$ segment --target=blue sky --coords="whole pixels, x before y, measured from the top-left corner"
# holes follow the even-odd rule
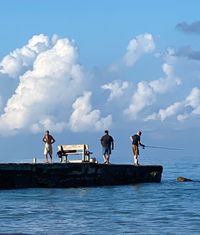
[[[0,4],[0,27],[1,31],[0,50],[0,145],[2,161],[29,161],[36,156],[43,161],[43,145],[41,141],[44,131],[48,129],[55,138],[54,153],[58,144],[77,143],[88,143],[98,161],[102,161],[99,140],[105,129],[109,129],[115,140],[115,150],[112,156],[113,162],[132,162],[129,136],[140,130],[143,131],[142,142],[147,145],[183,148],[184,151],[172,152],[147,148],[142,153],[141,160],[145,163],[160,163],[165,158],[175,155],[190,157],[199,155],[200,82],[200,34],[199,1],[154,1],[114,0],[106,1],[78,0],[70,1],[2,0]]]

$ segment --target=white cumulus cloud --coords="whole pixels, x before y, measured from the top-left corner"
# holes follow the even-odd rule
[[[181,102],[177,102],[169,106],[165,109],[160,109],[158,113],[154,113],[148,116],[145,120],[145,121],[152,120],[159,120],[163,121],[167,118],[175,115],[183,109],[184,104]]]
[[[128,108],[124,110],[124,114],[127,115],[133,119],[136,119],[139,112],[144,109],[144,107],[151,105],[155,100],[155,95],[153,90],[149,85],[147,82],[141,81],[143,82],[139,82],[137,86],[137,91],[133,94],[132,98],[131,103]]]
[[[165,93],[171,89],[175,87],[180,85],[181,84],[181,80],[174,75],[174,71],[173,66],[167,63],[164,63],[162,67],[163,71],[164,72],[166,76],[157,80],[154,80],[149,83],[150,87],[151,86],[155,93]]]
[[[193,109],[192,113],[195,114],[199,115],[200,113],[200,89],[198,87],[194,87],[191,92],[186,99],[186,106],[191,106]]]
[[[21,74],[24,70],[26,68],[32,65],[37,55],[46,50],[49,48],[49,38],[46,36],[42,34],[38,35],[36,35],[31,38],[28,42],[29,43],[21,48],[16,49],[8,55],[4,57],[0,63],[0,73],[7,74],[11,77],[16,77]]]
[[[45,117],[42,119],[38,121],[40,122],[32,124],[30,129],[31,129],[32,132],[35,133],[41,132],[41,130],[46,130],[51,129],[51,131],[57,132],[61,132],[66,129],[68,128],[68,126],[66,122],[65,121],[57,122],[54,120],[56,118],[52,117],[48,116],[48,117],[45,118]]]
[[[173,66],[167,63],[164,63],[162,67],[165,77],[163,77],[159,79],[150,81],[150,82],[143,81],[138,83],[137,88],[137,89],[133,94],[130,104],[128,108],[124,110],[124,114],[129,116],[130,118],[135,119],[137,118],[139,112],[140,112],[145,109],[145,107],[153,105],[156,101],[159,94],[164,94],[170,91],[181,84],[181,80],[174,75]],[[157,115],[152,114],[147,118],[150,119],[156,119]]]
[[[73,104],[73,108],[74,110],[70,118],[70,122],[69,122],[71,130],[75,132],[85,131],[87,130],[92,131],[105,129],[110,127],[112,123],[112,117],[113,116],[109,115],[106,117],[101,117],[101,113],[100,110],[96,109],[92,110],[92,107],[90,101],[92,93],[90,92],[84,92],[83,96],[78,97],[77,99]]]
[[[56,39],[50,48],[34,49],[40,52],[34,60],[32,70],[28,70],[24,74],[20,76],[19,84],[11,98],[8,101],[4,109],[4,113],[0,117],[0,130],[4,131],[11,132],[23,129],[30,129],[35,132],[49,128],[57,128],[59,131],[67,126],[62,122],[66,122],[67,115],[70,115],[70,109],[73,102],[77,95],[81,94],[84,87],[84,73],[82,67],[77,62],[77,49],[74,45],[73,42],[66,38],[64,39]]]
[[[152,120],[159,120],[163,121],[167,118],[171,117],[176,116],[177,120],[179,121],[183,121],[195,115],[200,115],[200,90],[198,87],[194,87],[191,91],[189,95],[183,100],[179,102],[175,102],[174,104],[168,106],[167,108],[158,110],[158,113],[155,112],[147,117],[146,119],[145,117],[145,121]]]
[[[198,108],[196,107],[200,106],[200,89],[198,87],[194,87],[190,93],[187,97],[186,100],[186,104],[192,106],[194,108]]]
[[[107,84],[102,85],[101,88],[105,90],[109,90],[110,92],[110,94],[108,100],[109,101],[117,97],[119,97],[123,95],[125,91],[129,86],[129,82],[128,81],[124,81],[116,80],[112,82]]]
[[[125,54],[123,60],[126,66],[133,66],[136,62],[142,55],[146,53],[150,53],[154,51],[155,47],[155,45],[154,40],[152,35],[148,33],[144,33],[146,34],[139,35],[135,38],[134,38],[129,42],[126,53]]]

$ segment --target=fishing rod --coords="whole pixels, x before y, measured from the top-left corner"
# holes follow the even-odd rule
[[[150,148],[162,149],[169,150],[182,150],[184,149],[177,148],[173,148],[169,147],[171,148],[167,147],[155,146],[145,145],[145,147]]]

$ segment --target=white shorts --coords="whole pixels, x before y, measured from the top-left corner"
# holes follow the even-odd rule
[[[45,143],[44,151],[44,155],[48,154],[52,155],[53,151],[52,148],[52,144]]]

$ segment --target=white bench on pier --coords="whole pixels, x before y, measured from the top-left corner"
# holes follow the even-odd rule
[[[59,158],[61,158],[61,162],[75,162],[77,163],[86,162],[90,162],[90,154],[92,154],[89,150],[89,146],[86,144],[76,144],[74,145],[59,145],[58,147],[58,151],[57,153]],[[81,155],[81,159],[75,160],[71,160],[69,161],[68,158],[69,155]]]

